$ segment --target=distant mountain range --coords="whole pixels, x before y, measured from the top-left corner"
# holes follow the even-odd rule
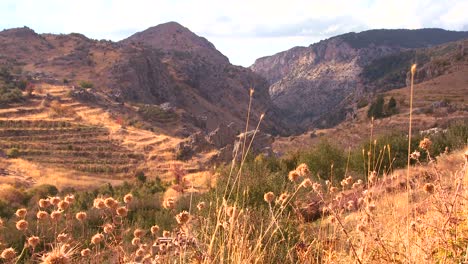
[[[250,68],[235,66],[207,40],[175,22],[170,22],[147,29],[119,42],[97,41],[75,33],[66,35],[38,34],[28,28],[9,29],[0,32],[0,66],[9,68],[21,75],[52,82],[64,82],[77,85],[82,81],[91,82],[95,89],[112,101],[169,106],[176,109],[188,132],[213,130],[221,123],[233,122],[240,131],[246,119],[250,87],[255,88],[252,116],[252,127],[258,121],[260,114],[266,112],[267,117],[261,129],[274,134],[286,134],[295,133],[315,127],[327,127],[338,123],[356,107],[356,103],[363,98],[372,98],[376,92],[405,86],[407,72],[411,63],[415,62],[429,65],[424,78],[443,73],[443,67],[434,65],[434,58],[444,58],[449,53],[465,55],[462,44],[451,44],[435,50],[431,47],[468,38],[468,32],[455,32],[438,29],[404,30],[372,30],[359,33],[350,33],[334,37],[306,47],[297,47],[271,56],[258,59]],[[455,59],[451,54],[448,61]]]

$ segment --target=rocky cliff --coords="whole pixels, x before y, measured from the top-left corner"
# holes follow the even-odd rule
[[[422,29],[420,30],[372,30],[359,33],[350,33],[331,38],[306,47],[297,47],[271,56],[258,59],[250,68],[268,79],[270,86],[269,90],[275,105],[283,111],[295,123],[303,130],[313,127],[325,127],[334,125],[344,119],[346,113],[352,111],[355,104],[358,100],[380,90],[397,88],[405,85],[407,69],[412,62],[427,62],[429,58],[423,53],[416,52],[416,50],[468,37],[468,32],[454,32],[437,29]],[[401,71],[403,65],[404,71],[395,73],[396,69]]]

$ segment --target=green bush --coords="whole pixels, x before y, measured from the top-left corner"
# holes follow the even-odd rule
[[[94,84],[92,82],[88,81],[80,81],[79,85],[83,88],[87,89],[88,88],[94,88]]]
[[[19,150],[16,148],[11,148],[7,150],[6,154],[8,158],[18,158],[19,156]]]

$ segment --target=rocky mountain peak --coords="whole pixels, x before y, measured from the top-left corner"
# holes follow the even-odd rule
[[[194,53],[214,59],[219,63],[229,63],[228,58],[218,51],[213,44],[203,37],[197,35],[185,27],[176,22],[169,22],[152,27],[151,27],[143,31],[136,33],[128,38],[121,41],[124,44],[140,44],[164,51],[175,52]]]
[[[36,32],[28,27],[24,26],[25,27],[18,28],[6,29],[2,31],[0,31],[0,35],[7,37],[24,37],[28,36],[37,35]]]

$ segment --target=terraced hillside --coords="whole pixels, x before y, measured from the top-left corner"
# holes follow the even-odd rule
[[[21,175],[33,182],[45,182],[54,184],[60,187],[94,185],[98,182],[119,182],[130,179],[138,171],[143,171],[147,177],[158,177],[164,180],[172,180],[172,171],[176,168],[187,173],[199,172],[199,160],[175,161],[174,147],[183,139],[168,136],[162,131],[149,131],[130,126],[124,126],[115,118],[116,112],[111,109],[104,109],[96,105],[81,102],[70,96],[71,87],[43,84],[39,84],[36,93],[25,102],[12,105],[0,110],[0,148],[6,157],[8,174],[19,179]],[[128,106],[119,106],[123,108]]]

